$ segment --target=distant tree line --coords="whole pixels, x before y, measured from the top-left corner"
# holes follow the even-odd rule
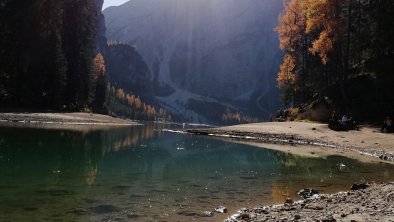
[[[227,108],[226,112],[221,115],[221,119],[222,123],[227,124],[231,124],[250,123],[255,123],[259,121],[259,119],[255,117],[253,117],[243,114],[239,112],[233,112],[228,108]]]
[[[107,105],[108,104],[110,108],[109,112],[115,115],[119,115],[125,117],[134,119],[147,120],[155,120],[160,119],[164,121],[172,121],[171,116],[164,108],[160,107],[157,109],[156,107],[145,102],[138,96],[131,94],[131,95],[121,88],[117,88],[109,83],[108,82],[107,89],[109,93]]]
[[[283,101],[288,104],[292,102],[296,105],[304,104],[325,103],[344,112],[352,112],[362,118],[372,119],[379,116],[393,113],[394,97],[394,16],[394,1],[390,0],[373,1],[369,0],[285,0],[284,5],[284,11],[279,17],[279,24],[277,30],[280,40],[280,47],[284,52],[284,58],[277,78],[279,87],[283,89]]]

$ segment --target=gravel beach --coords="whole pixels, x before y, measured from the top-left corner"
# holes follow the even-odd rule
[[[368,188],[359,190],[342,192],[335,194],[330,194],[316,195],[310,199],[293,202],[295,201],[288,199],[284,204],[258,207],[253,209],[242,209],[226,220],[226,222],[255,221],[309,221],[332,222],[338,221],[345,222],[377,221],[382,222],[389,222],[394,221],[394,182],[387,184],[371,184]]]
[[[40,124],[63,125],[133,125],[137,124],[135,121],[127,120],[104,115],[89,113],[0,113],[0,123],[5,124],[9,123],[22,124]]]

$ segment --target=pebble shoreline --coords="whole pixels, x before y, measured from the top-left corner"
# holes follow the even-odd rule
[[[367,188],[354,191],[341,192],[334,194],[315,195],[310,199],[298,201],[286,200],[285,204],[258,207],[253,209],[242,209],[224,221],[228,222],[243,222],[266,221],[278,221],[282,222],[293,221],[309,221],[332,222],[338,221],[349,222],[372,221],[394,222],[394,183],[386,184],[372,184]]]

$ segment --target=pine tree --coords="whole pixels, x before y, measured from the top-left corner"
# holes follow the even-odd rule
[[[69,108],[75,110],[81,110],[87,107],[89,103],[91,92],[94,88],[92,82],[92,77],[93,61],[95,49],[96,31],[95,4],[93,0],[71,0],[64,3],[64,16],[63,21],[65,22],[63,31],[65,52],[68,63],[67,80],[67,99]]]

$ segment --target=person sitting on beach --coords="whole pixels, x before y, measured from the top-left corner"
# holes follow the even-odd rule
[[[384,121],[383,127],[382,127],[381,131],[385,133],[392,133],[393,131],[393,127],[391,118],[388,115]]]
[[[343,115],[342,119],[339,121],[342,126],[343,126],[345,130],[358,130],[357,124],[356,123],[353,119],[352,117],[348,117],[347,115]]]
[[[347,116],[348,115],[343,115],[342,120],[341,118],[341,122],[344,126],[345,125],[348,123],[349,119]]]

